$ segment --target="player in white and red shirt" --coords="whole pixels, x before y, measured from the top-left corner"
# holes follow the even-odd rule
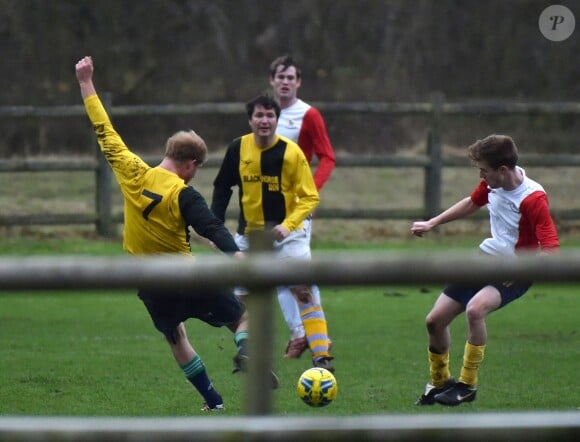
[[[510,137],[502,135],[491,135],[469,146],[469,157],[479,170],[482,181],[470,195],[432,219],[413,223],[411,230],[413,234],[419,236],[439,225],[465,217],[485,206],[489,209],[491,237],[480,243],[480,251],[491,256],[516,256],[520,253],[531,252],[553,253],[559,251],[559,241],[556,229],[549,210],[548,199],[542,186],[526,176],[525,171],[517,165],[518,155],[516,145]],[[450,285],[444,289],[425,320],[429,338],[428,352],[431,382],[426,385],[425,393],[416,401],[417,405],[431,405],[435,403],[451,406],[473,401],[477,393],[478,370],[484,357],[484,352],[487,340],[487,329],[485,319],[487,315],[522,296],[532,286],[530,281],[510,281],[500,284],[484,284],[473,286]],[[449,351],[451,338],[449,326],[453,319],[465,311],[467,320],[468,338],[465,346],[461,371],[457,381],[451,376],[449,368]]]
[[[270,64],[270,84],[273,89],[275,98],[280,104],[281,112],[278,122],[277,133],[290,139],[298,144],[303,151],[309,163],[315,155],[319,161],[313,176],[316,187],[319,193],[335,167],[335,154],[329,139],[324,121],[318,109],[297,98],[297,90],[301,85],[301,71],[294,61],[290,56],[285,55],[277,58]],[[285,358],[298,358],[308,347],[300,312],[296,301],[288,287],[278,287],[278,300],[286,322],[290,330],[290,338],[285,353]],[[304,221],[304,228],[309,241],[311,237],[312,217]],[[316,302],[321,305],[320,292],[318,286],[314,285],[310,289]]]

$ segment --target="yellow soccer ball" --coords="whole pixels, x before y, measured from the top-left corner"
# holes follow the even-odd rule
[[[313,407],[322,407],[328,405],[336,398],[338,390],[337,382],[335,377],[330,371],[323,368],[314,367],[307,370],[302,373],[297,384],[297,389],[298,395],[302,400],[306,404]]]

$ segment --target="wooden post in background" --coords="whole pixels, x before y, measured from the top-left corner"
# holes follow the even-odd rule
[[[427,166],[425,176],[425,192],[424,196],[425,218],[429,219],[438,214],[441,209],[443,154],[442,149],[440,130],[442,107],[444,97],[441,92],[436,92],[431,95],[432,111],[432,125],[428,135],[427,148],[427,155],[430,159],[429,165]]]

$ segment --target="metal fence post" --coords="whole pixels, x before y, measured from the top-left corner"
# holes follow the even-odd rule
[[[112,219],[112,171],[110,166],[101,151],[97,144],[97,151],[96,188],[96,210],[97,218],[96,225],[97,233],[101,236],[110,237],[115,235],[115,226]],[[102,96],[102,102],[109,115],[111,115],[112,97],[112,93],[104,93]]]

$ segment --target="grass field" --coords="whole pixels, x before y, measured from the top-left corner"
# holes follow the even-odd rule
[[[276,343],[274,364],[283,384],[274,394],[275,415],[355,415],[385,413],[438,413],[510,410],[575,410],[580,408],[580,394],[576,386],[580,349],[578,285],[538,284],[513,305],[490,316],[488,349],[480,374],[480,388],[476,402],[451,409],[439,407],[420,408],[412,405],[428,379],[424,317],[441,289],[437,286],[323,287],[324,305],[335,350],[339,393],[336,402],[323,409],[309,409],[296,396],[295,385],[300,373],[310,366],[308,358],[288,361],[281,358],[287,334],[278,313],[276,317]],[[201,399],[181,374],[160,334],[154,329],[144,308],[133,291],[3,293],[0,297],[0,415],[143,416],[197,416]],[[216,386],[225,398],[228,416],[242,414],[244,379],[230,373],[234,348],[230,332],[224,329],[214,329],[191,319],[187,324],[189,335],[203,359]],[[55,239],[45,238],[5,238],[1,253],[6,255],[57,254],[94,255],[116,255],[122,253],[119,240]],[[440,238],[423,241],[403,241],[364,247],[368,249],[384,248],[390,251],[432,249],[473,246],[478,240],[465,238],[450,243]],[[454,375],[458,374],[465,337],[464,321],[461,317],[453,326],[452,369]],[[316,253],[332,252],[340,245],[331,242],[317,246]]]

